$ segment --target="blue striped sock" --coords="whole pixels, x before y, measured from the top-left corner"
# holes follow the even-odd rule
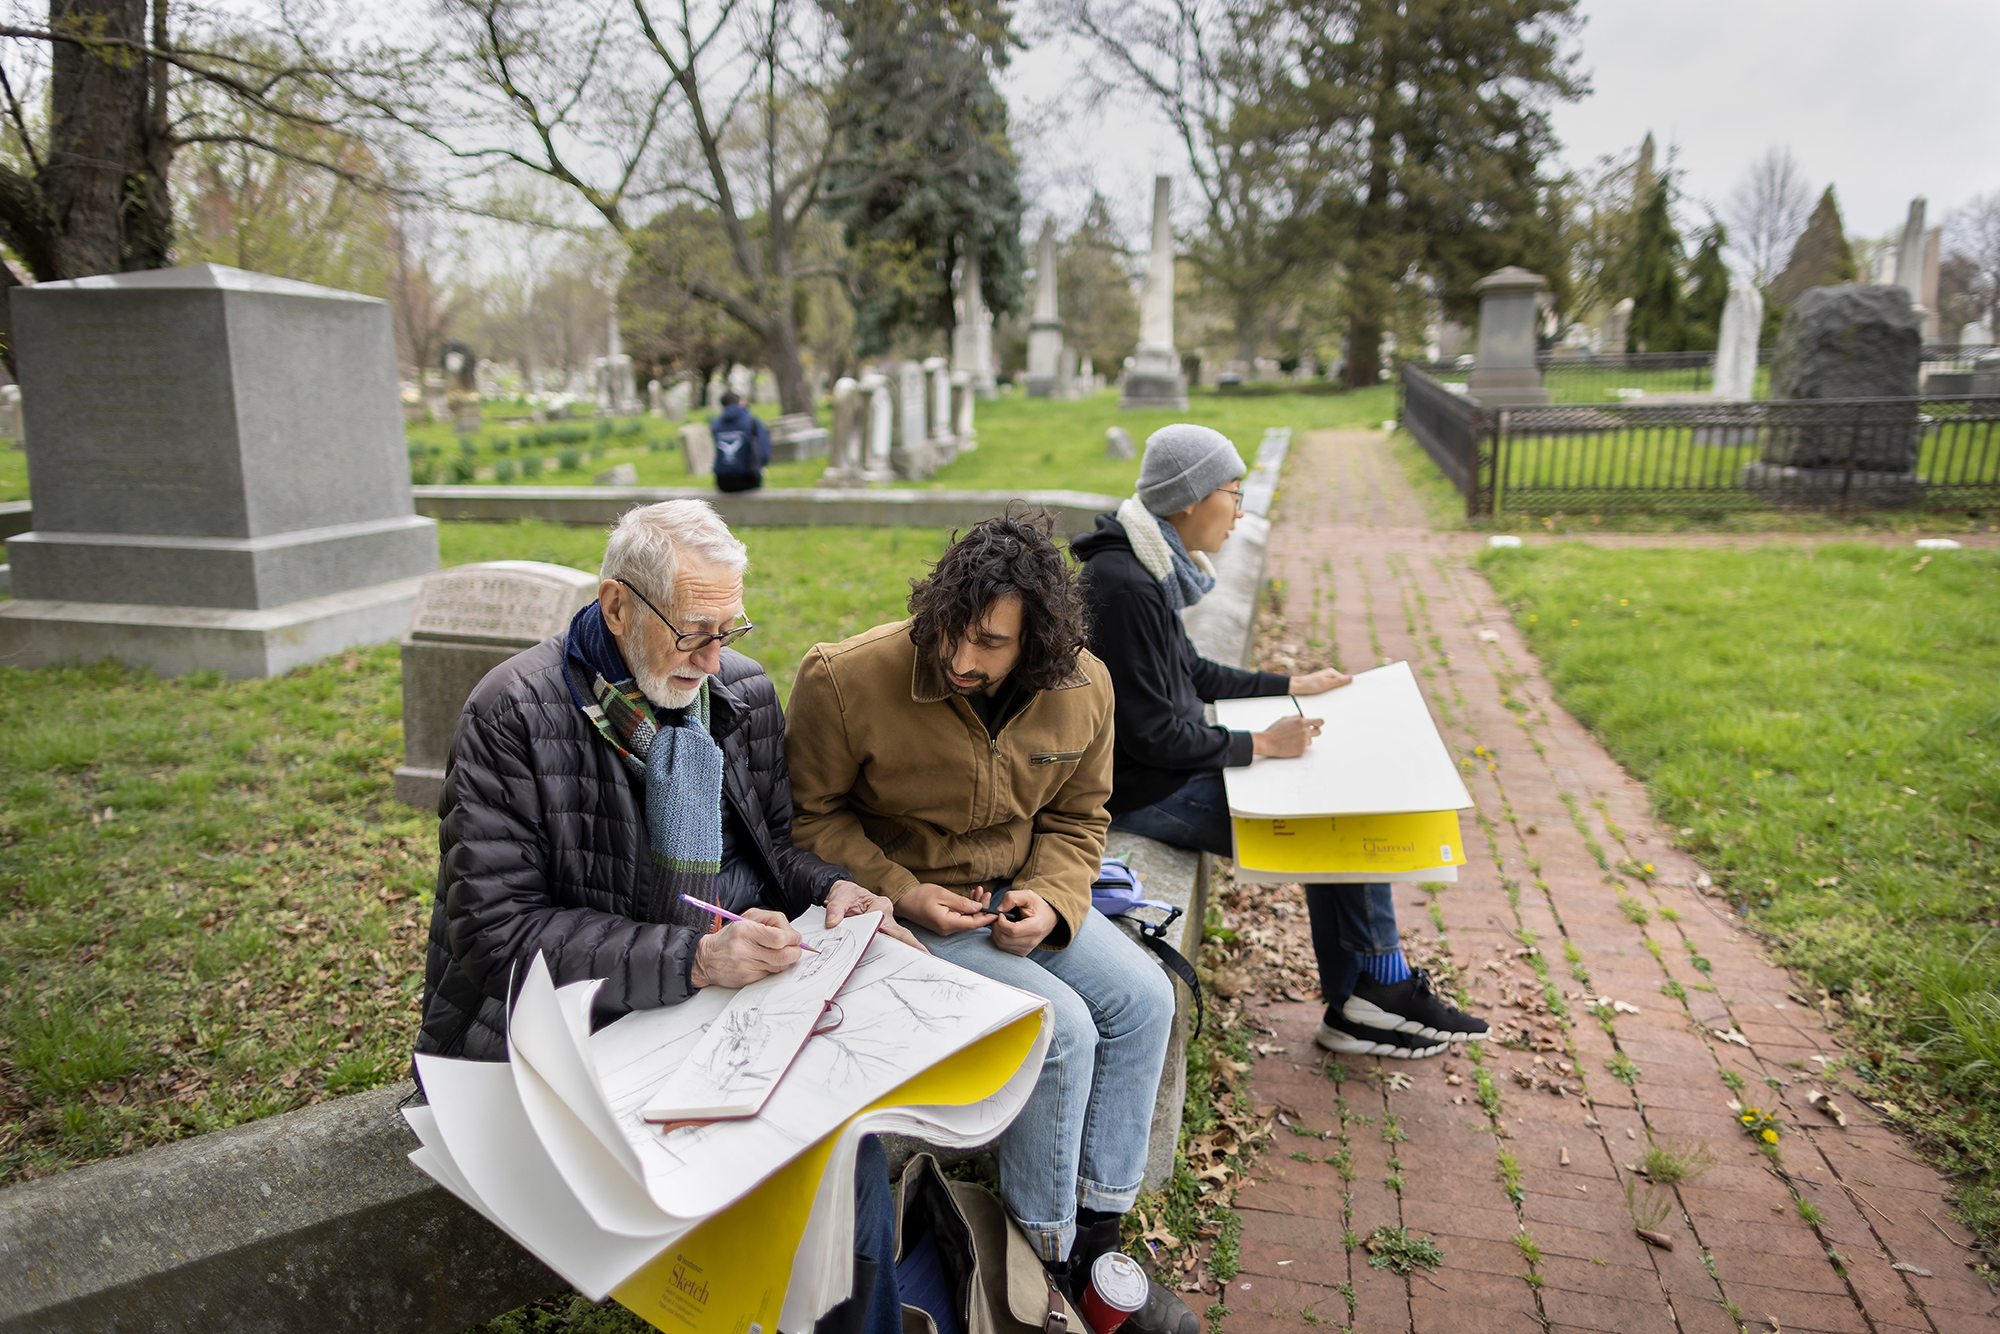
[[[1399,950],[1387,954],[1359,956],[1359,965],[1362,971],[1374,981],[1383,985],[1392,985],[1407,979],[1412,975],[1403,953]]]

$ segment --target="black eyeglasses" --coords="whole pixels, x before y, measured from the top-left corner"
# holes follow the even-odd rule
[[[626,580],[620,578],[615,581],[625,587],[657,616],[676,636],[675,646],[678,651],[692,653],[704,648],[711,642],[727,647],[740,639],[756,627],[751,622],[719,633],[683,632],[675,626],[637,589]]]
[[[1235,509],[1240,513],[1243,508],[1243,492],[1240,488],[1234,490],[1223,488],[1217,488],[1225,494],[1231,495],[1234,499]]]

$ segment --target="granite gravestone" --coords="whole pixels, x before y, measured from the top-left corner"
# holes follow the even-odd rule
[[[931,357],[922,362],[926,385],[926,422],[929,439],[937,455],[939,466],[948,465],[956,458],[958,443],[953,427],[951,385],[951,377],[947,361],[940,357]]]
[[[630,487],[639,485],[639,478],[635,463],[626,461],[593,475],[593,485]]]
[[[1755,285],[1740,283],[1731,287],[1722,315],[1714,371],[1713,396],[1717,400],[1746,401],[1752,397],[1758,356],[1758,341],[1763,321],[1764,300]]]
[[[1488,275],[1473,285],[1481,297],[1476,364],[1468,379],[1471,397],[1488,407],[1540,406],[1551,402],[1536,360],[1540,295],[1548,285],[1543,277],[1512,265]]]
[[[995,397],[997,390],[992,365],[991,341],[993,316],[984,304],[979,254],[968,239],[961,241],[961,252],[964,257],[954,295],[956,317],[953,338],[952,365],[954,374],[967,374],[976,394],[989,398]]]
[[[1124,380],[1120,409],[1161,408],[1185,410],[1188,406],[1186,381],[1174,343],[1174,251],[1170,216],[1171,178],[1159,175],[1155,181],[1150,252],[1141,302],[1140,338]]]
[[[682,452],[686,473],[691,476],[705,476],[710,473],[713,463],[714,446],[708,425],[704,422],[695,421],[684,424],[677,432],[677,439]]]
[[[771,441],[771,463],[795,462],[825,456],[828,448],[828,430],[819,425],[811,413],[779,415],[767,427]]]
[[[1137,448],[1129,432],[1121,426],[1111,426],[1106,433],[1105,458],[1116,460],[1129,460],[1137,457]]]
[[[393,777],[396,798],[419,808],[436,810],[455,728],[466,698],[486,674],[512,656],[564,631],[575,612],[597,596],[598,575],[540,561],[504,561],[456,567],[424,578],[401,643],[405,758]]]
[[[866,400],[853,377],[842,377],[834,383],[832,395],[832,424],[829,441],[829,462],[818,482],[819,487],[845,488],[868,485],[864,476]]]
[[[26,450],[22,430],[21,397],[18,385],[0,386],[0,438],[8,438],[15,450]]]
[[[273,676],[351,645],[383,642],[401,632],[422,576],[438,566],[437,524],[413,512],[389,308],[382,300],[219,266],[207,264],[19,286],[10,294],[34,486],[34,530],[9,540],[15,600],[0,608],[0,660],[18,667],[113,657],[169,675],[210,668],[234,677]]]
[[[938,457],[928,435],[926,378],[921,363],[906,361],[897,365],[892,372],[894,427],[894,444],[889,458],[896,477],[906,480],[925,480],[935,474]]]
[[[1928,484],[1914,473],[1922,434],[1918,400],[1923,318],[1901,285],[1853,285],[1809,289],[1788,311],[1774,355],[1771,377],[1771,407],[1762,458],[1744,465],[1741,482],[1747,489],[1773,491],[1775,503],[1814,503],[1817,496],[1837,494],[1845,504],[1902,505],[1916,499]],[[1786,413],[1788,402],[1865,400],[1832,412]]]
[[[953,371],[950,377],[951,419],[959,453],[965,453],[977,449],[975,424],[975,399],[980,391],[974,375],[964,371]]]

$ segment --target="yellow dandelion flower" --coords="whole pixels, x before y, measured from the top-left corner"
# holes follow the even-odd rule
[[[1648,873],[1652,873],[1656,870],[1653,864],[1648,863],[1644,865],[1644,870]]]
[[[1571,619],[1569,623],[1571,627],[1576,627],[1581,623],[1576,619]]]
[[[1619,605],[1624,606],[1629,605],[1629,600],[1620,598]]]
[[[1773,1129],[1767,1129],[1762,1132],[1761,1138],[1767,1143],[1776,1144],[1779,1138],[1777,1131]]]
[[[1531,623],[1539,620],[1538,615],[1532,614],[1528,618]]]

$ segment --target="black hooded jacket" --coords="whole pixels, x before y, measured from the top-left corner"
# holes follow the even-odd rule
[[[1140,563],[1114,514],[1097,517],[1095,531],[1073,538],[1070,549],[1084,565],[1079,579],[1091,611],[1091,650],[1109,669],[1116,696],[1113,793],[1106,808],[1114,817],[1152,804],[1173,793],[1198,770],[1248,765],[1252,757],[1252,736],[1205,723],[1202,705],[1220,699],[1286,694],[1290,677],[1231,667],[1200,657],[1157,580]]]
[[[700,932],[667,924],[661,876],[650,856],[642,777],[633,774],[573,701],[563,674],[563,641],[559,636],[518,655],[487,674],[468,700],[458,724],[440,803],[440,865],[427,953],[424,1010],[416,1050],[475,1059],[504,1060],[506,1000],[538,950],[546,957],[555,985],[603,977],[593,1017],[600,1025],[631,1011],[679,1003],[692,993],[689,976]],[[711,732],[724,752],[723,800],[751,836],[746,851],[764,884],[763,906],[794,916],[819,901],[846,872],[791,846],[792,807],[782,716],[773,684],[754,660],[724,649],[720,672],[710,679]]]

